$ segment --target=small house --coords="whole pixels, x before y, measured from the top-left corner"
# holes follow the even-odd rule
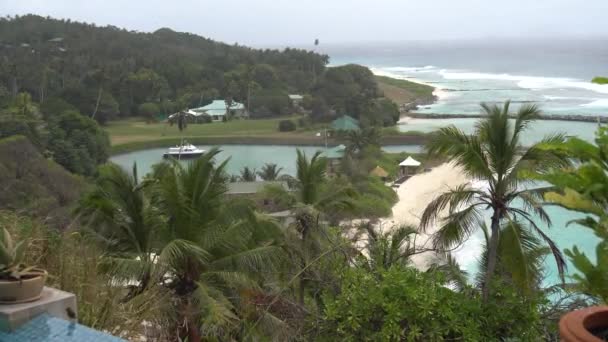
[[[301,105],[301,104],[303,100],[303,96],[298,94],[290,94],[288,96],[293,105]]]
[[[247,198],[252,200],[256,203],[257,207],[267,212],[275,211],[277,204],[272,199],[261,196],[262,191],[268,186],[276,186],[281,187],[287,191],[290,191],[287,182],[281,181],[239,181],[237,182],[232,182],[228,184],[228,190],[226,194],[229,197],[235,198],[233,197]]]
[[[381,167],[380,166],[376,166],[371,172],[370,170],[370,175],[380,178],[383,181],[387,181],[389,175],[388,172]]]
[[[345,145],[342,144],[328,149],[321,155],[327,159],[327,167],[326,171],[327,175],[331,177],[336,175],[339,173],[342,159],[344,156],[346,148]]]
[[[195,117],[198,117],[205,114],[210,116],[212,120],[216,122],[221,121],[225,121],[230,118],[234,117],[241,118],[248,117],[248,115],[244,105],[238,102],[233,101],[229,108],[227,113],[227,106],[225,100],[214,100],[213,102],[205,106],[200,107],[191,109],[190,108],[187,112]]]
[[[413,175],[417,173],[419,167],[420,167],[421,163],[410,156],[409,155],[406,159],[399,164],[400,170],[401,175],[405,177]]]
[[[350,116],[346,115],[344,115],[334,120],[331,125],[332,130],[336,132],[341,132],[356,131],[360,130],[359,124],[358,120],[355,119]]]

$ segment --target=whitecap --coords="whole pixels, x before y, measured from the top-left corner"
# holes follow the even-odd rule
[[[438,72],[444,79],[454,80],[500,80],[517,82],[517,86],[521,88],[538,90],[543,89],[557,89],[578,88],[604,94],[608,94],[608,85],[602,85],[575,79],[570,78],[552,77],[545,77],[514,75],[506,73],[496,74],[490,73],[453,71],[443,69]]]
[[[580,106],[584,107],[601,108],[608,108],[608,99],[598,99],[592,102],[580,105]]]

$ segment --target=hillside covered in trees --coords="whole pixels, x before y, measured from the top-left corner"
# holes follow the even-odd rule
[[[221,43],[189,33],[180,33],[164,27],[152,33],[129,31],[112,26],[100,27],[91,24],[26,15],[26,16],[0,19],[0,99],[5,103],[22,91],[29,93],[34,101],[41,105],[49,100],[59,98],[73,106],[84,115],[92,117],[102,124],[108,120],[135,115],[153,118],[171,113],[184,108],[204,105],[219,97],[245,103],[254,117],[285,115],[291,110],[288,94],[306,94],[304,104],[315,120],[328,120],[339,114],[369,117],[372,124],[390,125],[396,121],[397,108],[390,100],[383,98],[369,69],[355,65],[327,68],[328,56],[300,49],[265,50]]]

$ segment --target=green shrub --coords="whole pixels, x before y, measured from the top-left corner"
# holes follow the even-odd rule
[[[600,84],[608,84],[608,77],[594,77],[592,80],[593,83]]]
[[[327,298],[322,333],[329,340],[354,341],[435,341],[448,340],[483,341],[480,317],[482,312],[480,301],[455,292],[442,286],[436,274],[418,272],[414,269],[391,268],[377,276],[370,272],[360,269],[354,269],[346,272],[341,289],[341,293],[336,298]]]
[[[159,114],[160,110],[158,105],[154,103],[150,102],[145,102],[147,103],[143,103],[138,106],[138,115],[143,116],[146,120],[150,121],[154,120],[157,115]]]
[[[295,131],[296,129],[297,128],[295,123],[291,120],[282,120],[279,122],[278,129],[281,132],[286,132]]]

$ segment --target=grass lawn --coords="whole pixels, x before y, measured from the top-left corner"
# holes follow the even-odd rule
[[[381,76],[375,76],[377,82],[380,89],[384,94],[388,98],[399,104],[403,104],[413,102],[417,100],[432,101],[434,88],[430,86],[404,80]]]
[[[306,127],[300,127],[294,132],[279,132],[278,127],[280,120],[292,119],[296,124],[303,115],[293,115],[276,118],[251,120],[237,120],[207,124],[189,124],[181,134],[176,125],[172,126],[166,123],[147,123],[138,118],[133,118],[109,122],[104,128],[108,132],[112,148],[112,153],[121,153],[141,149],[156,147],[163,147],[178,144],[182,137],[194,144],[224,144],[228,143],[245,144],[255,143],[264,144],[287,144],[310,145],[323,145],[324,139],[315,135],[322,130],[327,124],[313,124]]]
[[[285,134],[278,131],[278,124],[280,120],[291,119],[297,122],[300,116],[290,116],[278,118],[253,120],[235,120],[227,122],[220,122],[208,124],[189,124],[183,132],[184,138],[193,137],[260,136],[268,136],[275,135],[279,136]],[[152,141],[162,139],[179,138],[183,135],[179,131],[176,125],[171,126],[166,123],[148,123],[136,118],[114,121],[109,123],[105,126],[105,130],[109,133],[112,145],[118,145],[136,142]]]
[[[325,138],[316,135],[329,125],[320,123],[298,128],[295,132],[278,132],[278,125],[281,120],[290,119],[297,123],[301,115],[294,115],[277,118],[252,120],[237,120],[207,124],[189,124],[182,134],[175,125],[171,126],[166,123],[147,123],[138,118],[133,118],[109,122],[104,128],[109,134],[113,154],[155,147],[165,147],[179,144],[182,137],[194,144],[258,144],[321,145],[325,144]],[[403,133],[393,127],[384,129],[384,144],[418,144],[423,142],[425,134],[414,132]],[[343,142],[329,137],[328,144],[335,144]]]

